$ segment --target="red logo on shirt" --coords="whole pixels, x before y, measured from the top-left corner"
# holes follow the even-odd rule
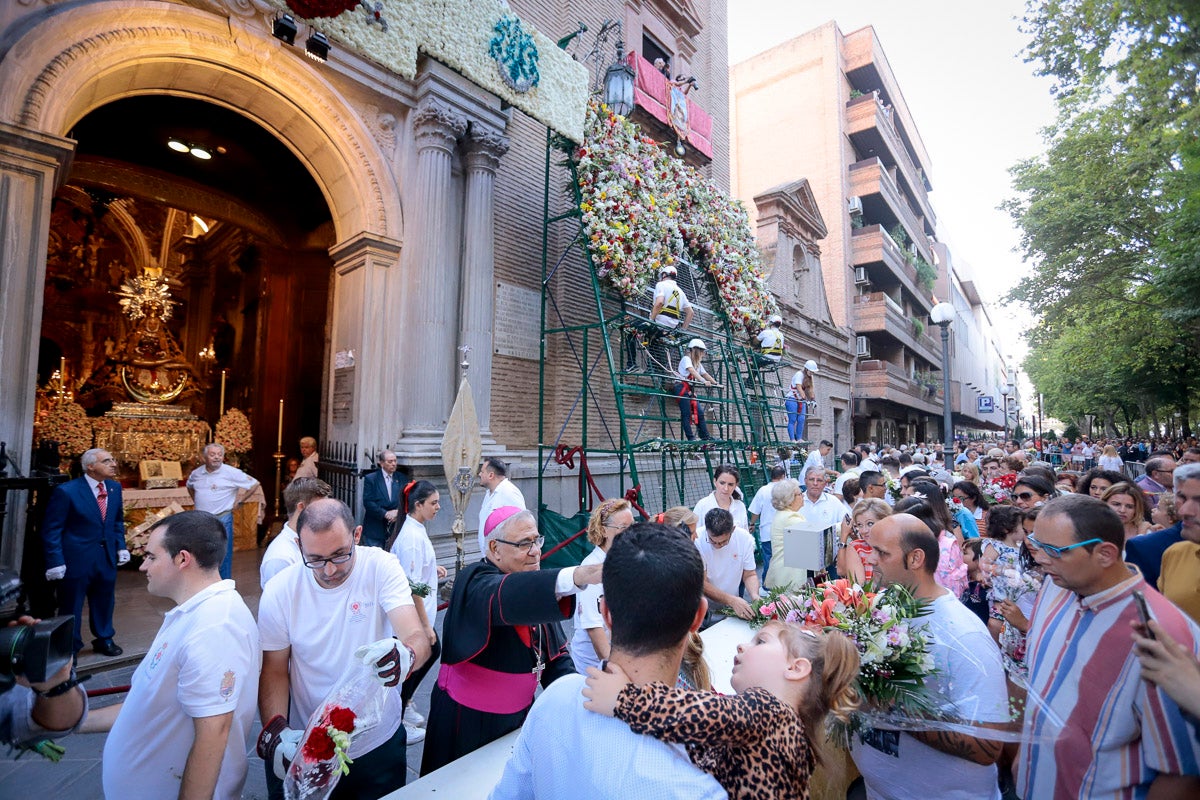
[[[364,621],[365,617],[363,611],[361,602],[357,601],[352,601],[349,608],[350,610],[350,620],[354,622]]]

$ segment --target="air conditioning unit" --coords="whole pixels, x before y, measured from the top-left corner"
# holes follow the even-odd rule
[[[870,283],[866,267],[855,267],[855,281],[856,285],[865,285]]]
[[[865,336],[856,336],[856,356],[861,357],[871,357],[871,351],[870,340]]]
[[[857,196],[853,196],[848,199],[848,208],[850,216],[861,216],[863,212],[863,207],[861,198]]]

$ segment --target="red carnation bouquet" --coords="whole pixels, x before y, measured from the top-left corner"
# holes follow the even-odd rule
[[[355,662],[345,670],[335,686],[317,708],[310,718],[295,759],[290,766],[284,782],[285,797],[289,800],[322,800],[330,796],[343,775],[347,775],[353,762],[350,752],[356,740],[381,724],[388,691],[395,691],[383,687],[376,678],[374,669]]]

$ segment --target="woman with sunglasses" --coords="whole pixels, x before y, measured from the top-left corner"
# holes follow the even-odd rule
[[[411,701],[420,683],[439,656],[441,649],[434,626],[436,619],[438,600],[438,581],[446,576],[446,569],[438,564],[435,552],[425,526],[434,519],[440,510],[440,496],[435,486],[426,480],[408,482],[401,492],[399,508],[404,520],[389,549],[397,558],[410,582],[424,584],[428,589],[427,594],[419,598],[414,594],[414,604],[432,651],[431,657],[402,684],[401,697],[404,709],[403,718],[410,746],[425,738],[425,718],[411,706]]]
[[[1147,504],[1144,492],[1135,484],[1122,481],[1113,485],[1102,495],[1101,500],[1114,510],[1120,518],[1124,527],[1126,541],[1149,531],[1151,525],[1146,519]]]
[[[1038,475],[1022,475],[1017,479],[1012,491],[1013,504],[1022,511],[1041,506],[1050,499],[1058,495],[1050,481]]]
[[[990,506],[978,484],[968,480],[962,480],[955,483],[952,488],[952,497],[970,517],[975,536],[986,536],[987,522],[987,512]],[[958,519],[963,531],[964,538],[971,538],[972,525],[966,524],[965,519]]]
[[[842,538],[837,557],[837,567],[839,574],[860,585],[864,585],[873,579],[873,568],[866,557],[872,551],[867,539],[868,534],[875,524],[893,513],[886,501],[876,498],[866,498],[855,503],[851,512],[848,536]]]
[[[603,594],[603,585],[597,584],[586,588],[578,594],[574,618],[574,632],[570,647],[571,655],[577,671],[585,675],[589,666],[600,667],[600,663],[609,657],[609,632],[600,613],[599,602]],[[607,499],[594,509],[587,526],[587,540],[596,547],[582,561],[583,565],[602,564],[615,538],[635,522],[631,504],[622,498]]]

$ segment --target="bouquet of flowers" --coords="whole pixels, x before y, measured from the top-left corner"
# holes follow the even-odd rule
[[[999,476],[994,480],[986,482],[980,487],[991,504],[1010,501],[1017,478],[1016,473],[1007,473]]]
[[[286,800],[322,800],[330,796],[343,775],[348,774],[352,760],[350,753],[356,739],[382,724],[388,690],[377,680],[374,669],[356,662],[344,672],[336,685],[312,714],[300,743],[295,760],[291,764],[283,782]]]
[[[229,408],[217,423],[215,433],[215,441],[221,444],[230,452],[242,454],[249,452],[252,446],[252,435],[250,423],[245,414],[236,408]]]
[[[77,403],[65,400],[53,406],[40,425],[40,438],[58,442],[60,455],[64,457],[79,456],[93,445],[93,427],[83,408]]]
[[[417,581],[410,580],[410,589],[413,596],[419,598],[423,598],[428,597],[432,589],[429,584]]]

